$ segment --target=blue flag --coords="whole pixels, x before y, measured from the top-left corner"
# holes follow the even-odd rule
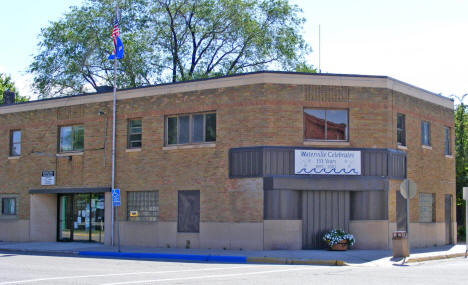
[[[124,54],[124,49],[123,44],[119,36],[117,36],[115,42],[116,40],[115,48],[113,53],[109,55],[108,59],[112,59],[116,58],[119,59],[123,58]]]
[[[112,33],[112,36],[114,44],[114,50],[112,54],[108,57],[108,59],[112,59],[116,58],[119,59],[123,58],[124,54],[124,49],[122,41],[120,40],[119,33],[118,21],[117,16],[114,22],[114,25]]]

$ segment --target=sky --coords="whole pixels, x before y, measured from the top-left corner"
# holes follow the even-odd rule
[[[313,51],[306,60],[318,68],[319,64],[319,40],[318,32],[320,24],[320,70],[325,73],[365,74],[370,75],[386,75],[436,93],[448,96],[454,95],[460,97],[468,91],[468,0],[351,0],[289,0],[302,8],[306,22],[304,26],[304,37]],[[3,14],[0,17],[0,25],[2,32],[0,39],[0,72],[11,75],[21,95],[36,98],[30,86],[33,77],[25,71],[37,50],[38,37],[41,28],[45,27],[52,21],[57,21],[73,5],[78,5],[83,1],[61,0],[1,0]]]

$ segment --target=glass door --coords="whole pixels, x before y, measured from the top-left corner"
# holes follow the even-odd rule
[[[97,194],[75,194],[59,195],[58,234],[58,241],[85,241],[104,242],[104,194],[99,193]]]
[[[73,195],[60,195],[59,198],[59,216],[58,221],[59,225],[58,234],[58,240],[63,241],[71,241],[73,233],[73,220],[72,213],[73,205],[72,207],[73,199]]]

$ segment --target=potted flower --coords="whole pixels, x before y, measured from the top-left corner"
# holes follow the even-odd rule
[[[352,246],[355,242],[354,236],[340,229],[332,229],[332,230],[328,232],[323,236],[323,240],[327,243],[328,247],[332,250],[347,250],[348,246]]]

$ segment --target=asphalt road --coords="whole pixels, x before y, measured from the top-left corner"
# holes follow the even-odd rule
[[[413,264],[406,266],[397,265],[379,266],[370,266],[360,265],[340,267],[293,265],[214,264],[167,262],[135,260],[106,259],[56,256],[23,255],[8,253],[0,253],[0,285],[13,284],[256,284],[341,284],[450,284],[468,284],[468,260],[462,258]]]

